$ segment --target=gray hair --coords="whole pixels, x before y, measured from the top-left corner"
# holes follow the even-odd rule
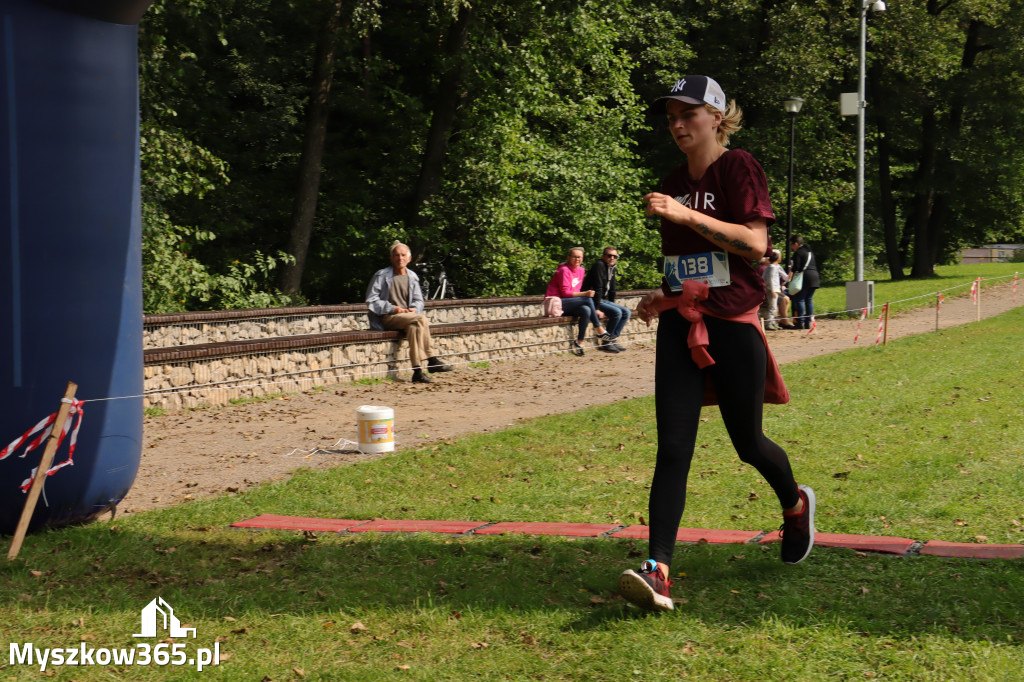
[[[390,247],[389,254],[393,256],[396,249],[400,247],[405,247],[411,254],[411,250],[409,246],[397,240],[395,240]]]
[[[577,251],[579,251],[582,257],[585,253],[585,251],[582,246],[581,248],[580,246],[576,246],[569,249],[567,253],[567,261],[570,256],[571,256],[572,252]]]

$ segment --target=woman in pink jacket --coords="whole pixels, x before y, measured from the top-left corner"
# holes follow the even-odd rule
[[[586,272],[582,265],[585,251],[580,247],[574,247],[568,251],[567,262],[560,265],[549,283],[545,296],[556,296],[561,299],[563,314],[578,317],[579,327],[577,339],[570,344],[571,351],[578,356],[584,356],[584,351],[580,342],[585,338],[588,324],[593,323],[596,335],[603,335],[606,331],[601,324],[593,300],[594,290],[581,291],[583,280]]]

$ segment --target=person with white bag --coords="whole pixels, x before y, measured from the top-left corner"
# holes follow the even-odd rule
[[[814,314],[813,299],[814,292],[821,286],[815,257],[800,235],[792,235],[790,247],[793,252],[793,256],[789,271],[790,279],[788,290],[792,305],[792,312],[795,326],[799,329],[810,329]]]

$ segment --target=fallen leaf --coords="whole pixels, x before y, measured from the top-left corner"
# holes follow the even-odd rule
[[[350,626],[350,630],[352,633],[356,633],[364,631],[368,629],[364,624],[360,622],[356,622]]]

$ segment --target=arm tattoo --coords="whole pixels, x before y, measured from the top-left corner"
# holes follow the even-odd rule
[[[712,240],[719,243],[732,246],[737,249],[749,252],[753,250],[751,246],[741,239],[732,239],[731,241],[725,233],[712,231],[705,223],[698,223],[696,227],[698,232]]]

